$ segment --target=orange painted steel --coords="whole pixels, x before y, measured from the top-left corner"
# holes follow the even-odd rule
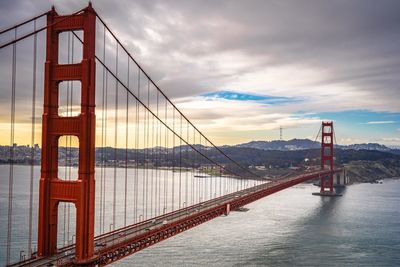
[[[327,170],[310,173],[293,177],[280,179],[267,184],[263,184],[253,188],[245,189],[231,194],[233,195],[238,193],[242,195],[226,201],[223,196],[202,203],[205,205],[208,203],[216,203],[211,207],[203,211],[190,215],[184,216],[177,221],[168,224],[133,238],[126,238],[119,240],[99,251],[99,257],[94,263],[95,266],[103,266],[111,264],[148,247],[192,228],[222,215],[226,215],[228,204],[231,210],[236,210],[248,204],[272,194],[306,181],[318,179],[321,175],[327,175],[342,171],[340,168],[335,170]],[[129,230],[130,226],[117,231],[123,236],[124,231]],[[192,207],[188,207],[181,210],[175,211],[175,213],[184,212]],[[163,215],[154,219],[163,220]],[[165,216],[172,214],[166,214]],[[67,264],[65,266],[71,266]]]
[[[96,17],[95,12],[90,4],[82,13],[68,16],[59,16],[54,9],[47,14],[47,34],[44,91],[44,105],[42,131],[42,147],[41,170],[39,197],[38,248],[38,257],[48,257],[57,253],[58,206],[60,202],[74,203],[76,210],[76,264],[83,263],[92,260],[94,252],[94,226],[95,192],[94,164],[95,150],[95,33]],[[79,170],[77,180],[71,181],[61,180],[58,176],[58,141],[60,136],[71,135],[78,137],[79,141]],[[59,33],[73,30],[83,30],[83,57],[81,62],[77,64],[59,64],[58,60],[59,46]],[[81,81],[81,113],[75,117],[60,117],[58,113],[59,85],[63,81]]]
[[[330,122],[322,122],[322,126],[321,131],[322,135],[321,148],[321,169],[324,170],[326,166],[325,165],[327,161],[329,165],[329,170],[333,170],[334,166],[333,139],[334,135],[333,122]],[[326,180],[326,176],[321,176],[320,183],[320,189],[321,193],[325,192],[325,188],[329,188],[329,192],[333,192],[333,171],[328,176],[328,181]]]

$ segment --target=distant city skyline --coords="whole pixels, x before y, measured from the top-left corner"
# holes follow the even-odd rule
[[[124,0],[116,7],[112,1],[100,0],[93,3],[96,10],[116,32],[124,44],[160,87],[195,125],[217,145],[231,145],[256,140],[278,140],[282,126],[284,139],[303,138],[314,140],[322,120],[334,120],[338,144],[377,143],[392,146],[400,146],[400,56],[400,26],[400,1],[283,1],[254,1],[250,3],[243,1],[132,1]],[[60,13],[71,13],[87,5],[87,1],[0,1],[0,28],[5,28],[29,17],[29,14],[38,14],[49,9],[53,3]],[[9,145],[9,89],[6,83],[0,86],[0,144]],[[15,142],[20,143],[30,143],[30,109],[17,120]],[[0,69],[4,80],[9,79],[5,71],[10,60],[0,53]],[[21,83],[17,88],[17,109],[24,109],[28,104],[22,100],[21,92],[24,87]],[[40,144],[41,112],[39,107],[35,118],[37,122],[35,142]],[[38,105],[41,105],[42,87],[38,87]],[[21,77],[26,64],[18,65]],[[43,70],[43,62],[38,62],[38,68]],[[43,78],[41,73],[38,82]]]

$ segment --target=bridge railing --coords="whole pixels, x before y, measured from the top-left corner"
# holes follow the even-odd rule
[[[177,107],[156,84],[137,62],[103,20],[98,15],[96,56],[97,62],[97,86],[96,111],[98,124],[97,138],[100,149],[97,154],[100,171],[100,193],[99,202],[100,234],[129,224],[126,219],[129,215],[129,202],[134,206],[132,214],[134,223],[192,205],[246,187],[244,179],[235,180],[230,178],[259,178],[227,155],[210,141]],[[124,216],[123,226],[114,220],[119,208],[115,203],[119,202],[117,193],[118,187],[124,188],[123,212]],[[111,186],[113,197],[113,206],[107,209],[106,195]],[[107,185],[110,174],[110,167],[113,168],[111,178],[114,182],[113,186]],[[125,187],[131,188],[134,198],[130,200]],[[112,221],[107,220],[107,210],[113,210]],[[118,174],[118,167],[125,168],[124,173]],[[135,173],[131,174],[128,167],[133,167]],[[130,176],[133,180],[130,186]],[[113,154],[110,160],[109,153]],[[103,149],[110,146],[114,148]],[[123,176],[124,180],[118,181]]]
[[[165,214],[181,210],[193,205],[261,183],[258,177],[233,159],[201,132],[143,69],[102,19],[97,15],[96,44],[96,182],[96,235],[100,235]],[[0,128],[0,195],[2,199],[0,203],[0,263],[5,264],[30,258],[37,251],[37,232],[38,180],[40,176],[41,145],[43,104],[44,72],[47,23],[47,12],[0,32],[0,99],[1,103]],[[77,180],[79,155],[77,138],[71,135],[58,138],[58,177],[62,180]],[[75,243],[76,214],[74,204],[60,203],[58,210],[58,226],[57,245],[60,250]],[[81,90],[79,81],[65,81],[58,85],[59,97],[58,108],[60,117],[73,117],[79,115]],[[60,32],[58,61],[63,64],[74,64],[81,62],[83,33],[79,31]],[[69,20],[67,15],[61,21]],[[247,179],[256,179],[252,183]],[[73,13],[79,14],[82,10]]]

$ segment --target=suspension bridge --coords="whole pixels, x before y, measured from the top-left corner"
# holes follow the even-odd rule
[[[334,196],[333,183],[335,173],[342,172],[341,168],[335,168],[333,151],[334,133],[332,122],[323,122],[321,128],[321,168],[271,180],[261,177],[240,164],[204,135],[164,93],[138,63],[117,36],[90,5],[70,15],[60,15],[53,9],[0,32],[1,82],[1,92],[10,92],[10,97],[2,106],[9,111],[9,123],[2,127],[1,140],[9,140],[3,166],[7,166],[5,187],[2,179],[1,193],[4,223],[7,227],[3,255],[7,266],[100,266],[112,263],[177,234],[271,194],[303,182],[320,179],[320,195]],[[18,143],[28,143],[29,155],[22,157]],[[24,163],[26,168],[21,180],[17,164]],[[16,199],[24,199],[23,206]],[[40,162],[40,170],[36,167]]]

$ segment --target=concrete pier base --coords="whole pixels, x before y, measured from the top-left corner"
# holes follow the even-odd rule
[[[316,192],[311,194],[317,196],[336,197],[341,196],[343,195],[335,192],[326,191],[324,192]]]

